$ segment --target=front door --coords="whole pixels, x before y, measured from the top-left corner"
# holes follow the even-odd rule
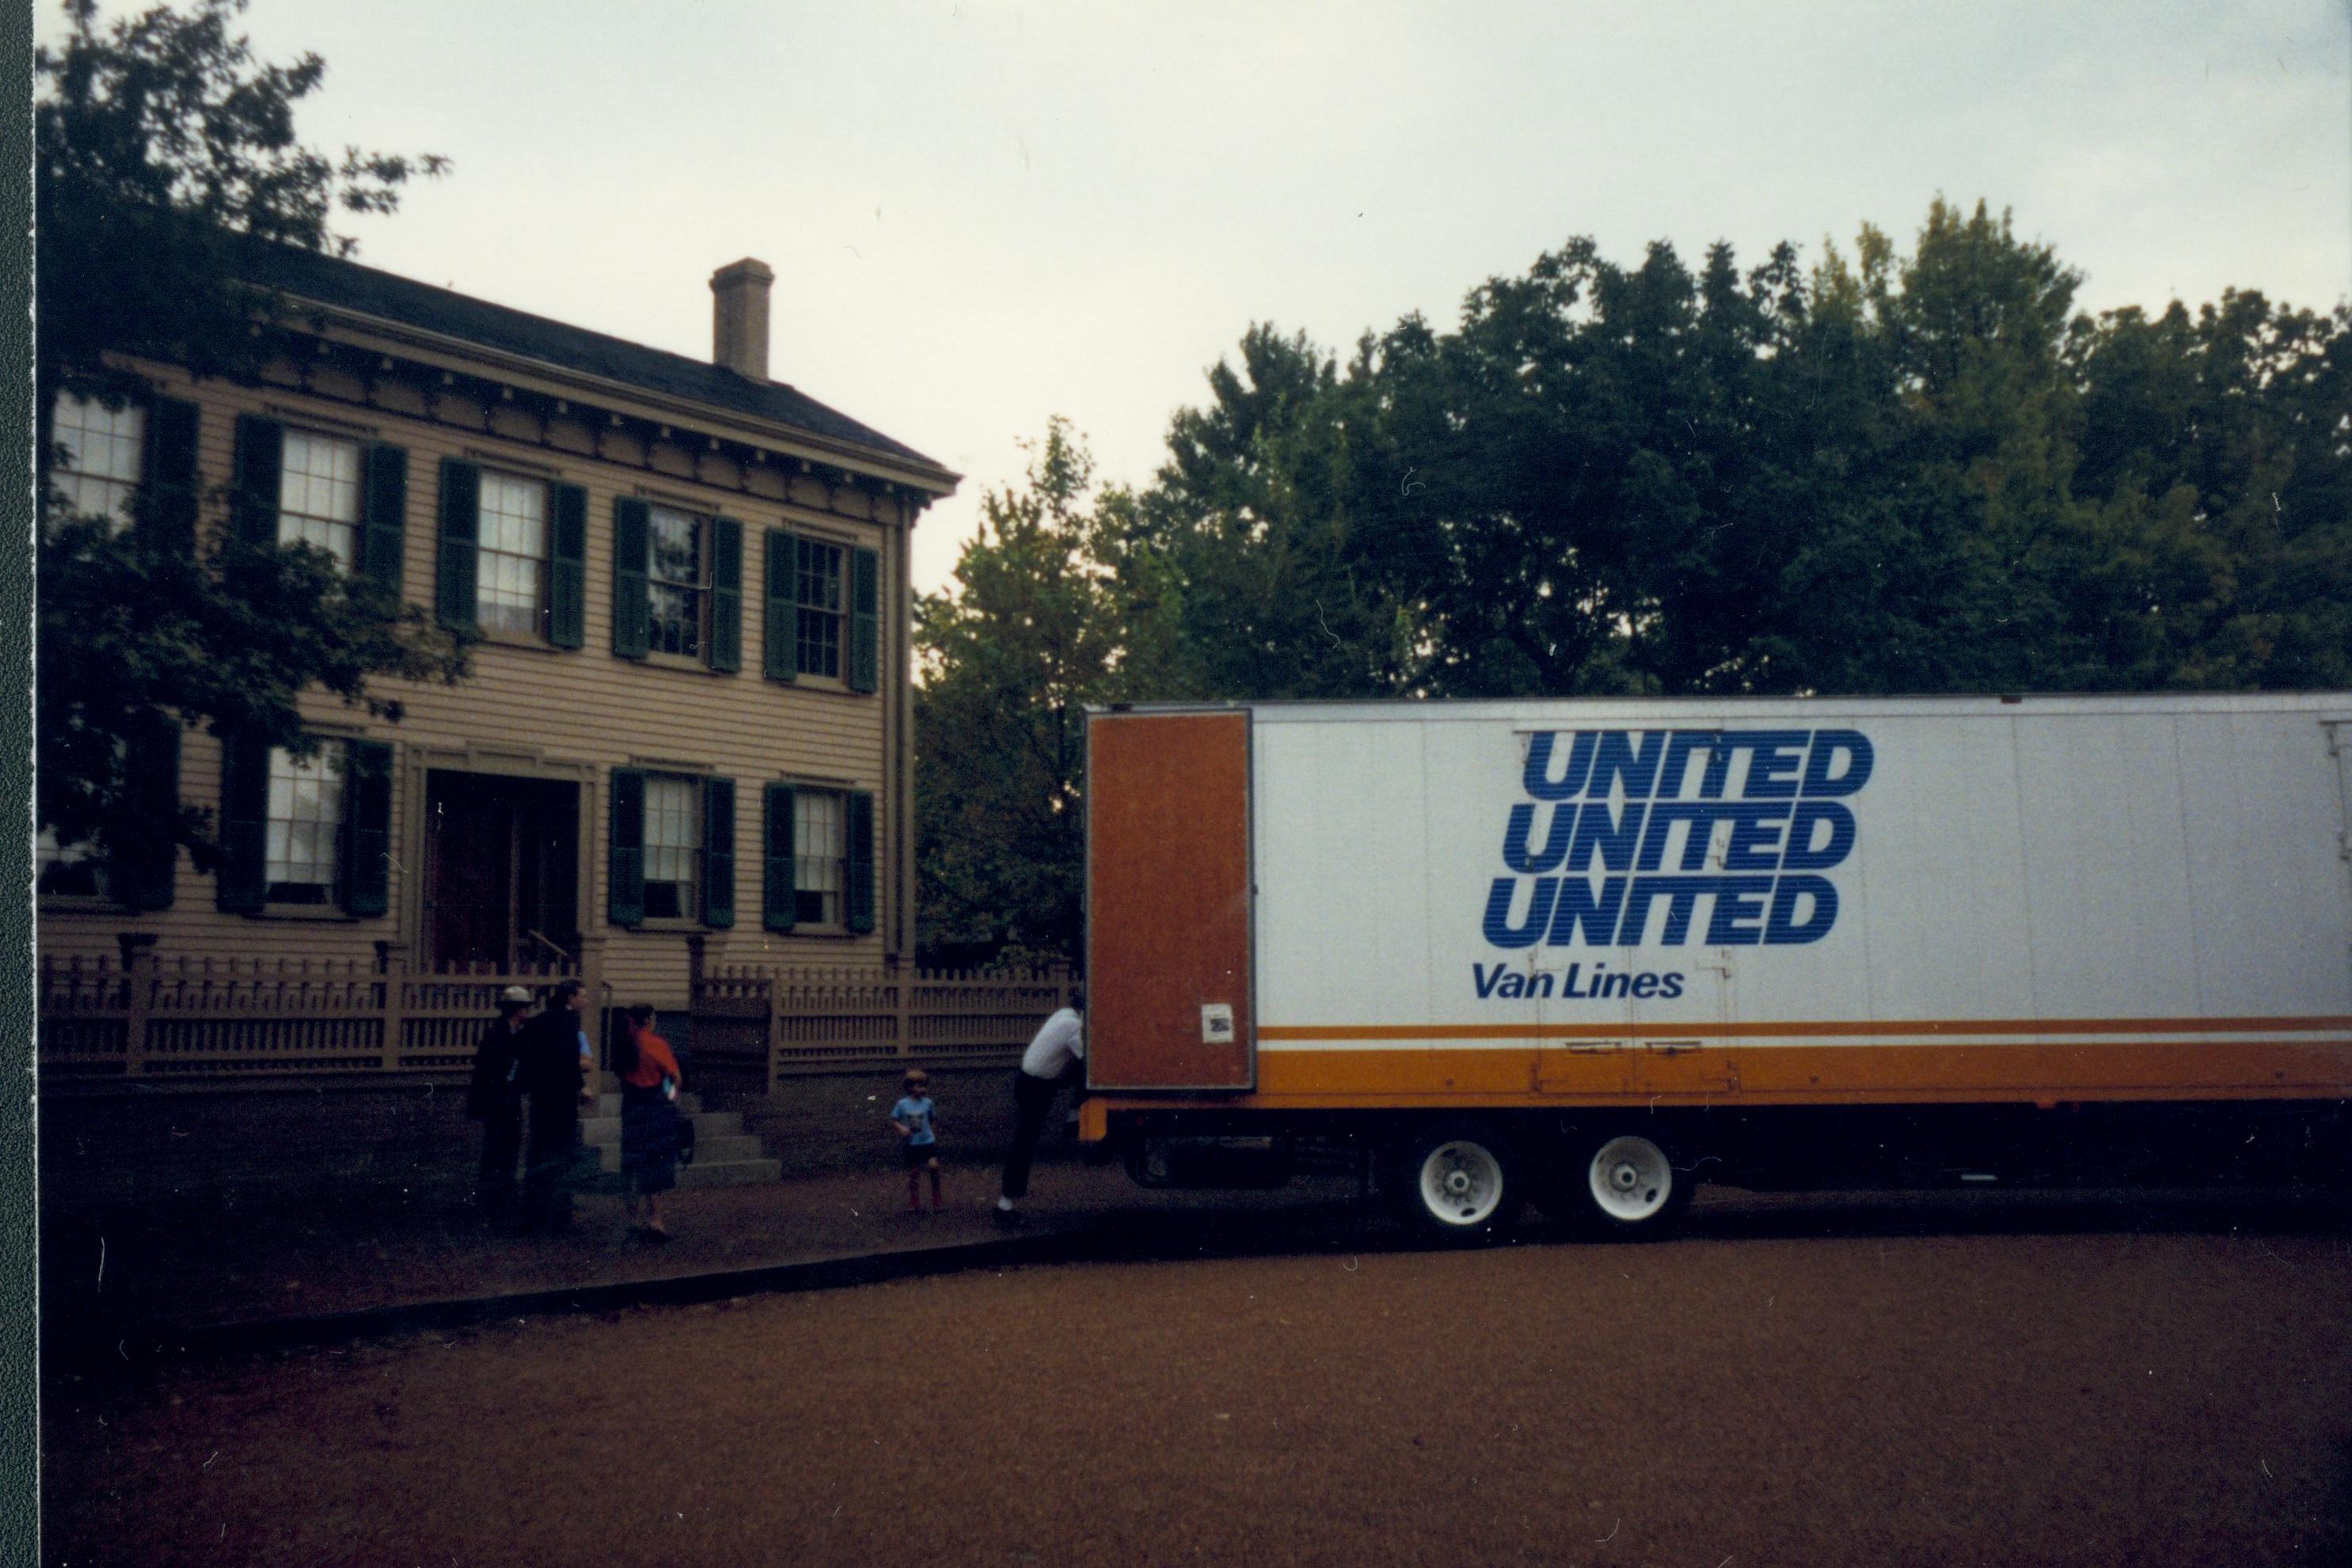
[[[430,960],[437,966],[486,965],[499,968],[575,957],[579,947],[577,895],[578,788],[567,782],[437,770],[428,774],[424,929]]]

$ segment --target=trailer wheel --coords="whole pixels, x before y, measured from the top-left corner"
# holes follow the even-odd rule
[[[1491,1128],[1472,1124],[1441,1125],[1408,1137],[1391,1156],[1386,1185],[1402,1217],[1424,1234],[1449,1243],[1465,1244],[1496,1239],[1508,1229],[1524,1203],[1520,1166],[1508,1143]]]
[[[1690,1203],[1695,1185],[1685,1174],[1676,1172],[1666,1149],[1651,1135],[1622,1128],[1605,1128],[1588,1134],[1572,1146],[1583,1155],[1558,1174],[1556,1213],[1597,1234],[1616,1237],[1652,1236],[1672,1230]]]

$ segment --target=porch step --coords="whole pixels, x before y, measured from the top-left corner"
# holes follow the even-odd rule
[[[689,1113],[688,1117],[695,1124],[698,1140],[735,1135],[742,1132],[740,1113]],[[602,1146],[608,1144],[617,1146],[622,1137],[622,1118],[616,1112],[613,1114],[582,1119],[581,1134],[583,1142]]]
[[[617,1118],[621,1113],[623,1096],[617,1092],[600,1093],[596,1101],[595,1118]],[[675,1103],[681,1113],[691,1116],[700,1113],[703,1108],[700,1095],[691,1092],[681,1092]]]
[[[681,1186],[688,1170],[707,1165],[727,1170],[741,1165],[767,1166],[767,1175],[740,1174],[717,1177],[697,1184],[704,1186],[728,1186],[780,1179],[781,1163],[761,1157],[763,1151],[759,1137],[742,1133],[740,1113],[702,1113],[689,1114],[696,1132],[696,1166],[680,1167]],[[599,1169],[609,1174],[620,1171],[623,1149],[622,1117],[616,1113],[582,1120],[582,1141],[597,1151]]]

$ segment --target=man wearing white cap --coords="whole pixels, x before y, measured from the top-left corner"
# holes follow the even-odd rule
[[[534,999],[527,987],[508,986],[499,997],[499,1016],[487,1026],[478,1043],[467,1102],[467,1114],[484,1124],[484,1141],[478,1183],[478,1206],[486,1218],[501,1221],[513,1218],[517,1190],[517,1163],[522,1142],[522,1060],[520,1048],[525,1035],[525,1018]]]

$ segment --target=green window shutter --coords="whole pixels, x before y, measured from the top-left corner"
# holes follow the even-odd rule
[[[874,797],[870,793],[854,792],[847,795],[847,883],[845,894],[845,922],[850,932],[863,934],[875,930]]]
[[[716,672],[731,673],[740,670],[742,526],[739,520],[717,516],[710,520],[711,559],[711,629],[709,648],[709,666]]]
[[[630,658],[646,658],[649,646],[649,619],[647,578],[649,506],[643,498],[624,497],[615,498],[614,513],[614,653]]]
[[[141,831],[136,842],[112,841],[108,846],[110,885],[118,901],[131,910],[151,911],[169,908],[173,901],[177,843],[173,834],[182,807],[179,795],[180,725],[170,718],[157,716],[129,737],[126,758],[126,780]]]
[[[611,923],[629,927],[641,924],[644,918],[644,811],[646,790],[645,775],[639,770],[616,768],[612,771],[609,807],[608,914]]]
[[[470,632],[478,629],[478,581],[479,509],[479,469],[478,465],[455,458],[444,458],[440,465],[439,530],[436,592],[436,614],[441,626]]]
[[[878,552],[856,548],[851,551],[848,685],[852,690],[868,694],[878,689]]]
[[[280,423],[257,415],[241,413],[237,418],[235,463],[236,481],[232,517],[233,533],[242,541],[261,547],[277,544],[283,437]]]
[[[577,649],[584,645],[584,620],[587,498],[583,486],[558,483],[552,488],[552,517],[549,641],[557,647]]]
[[[159,397],[151,403],[142,494],[142,524],[178,550],[194,550],[201,490],[198,465],[199,412],[194,402]]]
[[[730,928],[734,924],[734,889],[736,859],[734,852],[735,784],[731,779],[713,778],[704,780],[703,924],[713,928]]]
[[[266,832],[268,792],[269,747],[258,738],[232,736],[223,737],[221,795],[221,857],[216,874],[216,904],[222,911],[252,914],[260,912],[266,901]]]
[[[791,931],[796,923],[795,790],[791,785],[771,783],[764,787],[764,847],[762,889],[762,922],[764,929],[779,932]]]
[[[399,601],[403,576],[408,458],[406,448],[376,442],[364,448],[359,576],[382,591],[394,605]]]
[[[789,682],[797,675],[797,641],[796,556],[794,537],[782,529],[765,529],[764,549],[763,673],[766,677]]]
[[[341,904],[347,914],[365,917],[381,916],[388,911],[393,746],[378,741],[354,740],[346,743],[344,786],[346,829]]]

